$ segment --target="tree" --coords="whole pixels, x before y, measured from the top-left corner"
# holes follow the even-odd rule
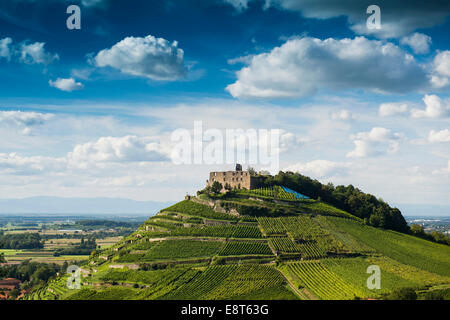
[[[417,300],[417,295],[414,289],[410,288],[401,288],[394,291],[389,295],[387,297],[388,300]]]
[[[423,236],[425,235],[424,228],[422,225],[414,224],[413,223],[410,227],[412,233],[416,236]]]
[[[8,261],[6,261],[4,253],[0,253],[0,263],[5,263]]]
[[[211,191],[216,194],[221,192],[221,191],[223,188],[222,184],[217,181],[216,181],[212,184],[211,189]]]
[[[224,188],[226,189],[224,190],[231,191],[232,189],[232,188],[230,184],[228,183],[226,183]]]

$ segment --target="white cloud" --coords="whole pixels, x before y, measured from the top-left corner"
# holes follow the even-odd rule
[[[49,85],[63,91],[70,92],[74,91],[75,90],[79,90],[83,88],[84,87],[82,83],[74,81],[76,80],[72,78],[58,78],[55,81],[49,80]]]
[[[351,120],[354,118],[351,112],[347,110],[344,109],[337,112],[334,112],[332,115],[332,119],[336,120],[340,120],[345,121]]]
[[[0,58],[2,57],[10,61],[14,58],[13,62],[16,61],[27,64],[42,64],[46,65],[50,64],[59,59],[59,55],[50,53],[45,50],[45,42],[37,42],[33,43],[23,42],[19,44],[14,44],[11,38],[8,37],[0,40]]]
[[[25,175],[32,175],[45,172],[52,171],[56,171],[60,170],[64,168],[66,162],[64,158],[56,158],[37,156],[26,157],[13,153],[5,154],[7,153],[0,153],[0,172],[4,174]]]
[[[59,58],[58,54],[54,54],[50,53],[45,50],[45,43],[41,42],[36,42],[30,44],[24,43],[20,45],[20,56],[19,60],[24,63],[29,64],[42,64],[46,65],[50,64]]]
[[[367,132],[360,132],[355,135],[352,135],[351,138],[356,148],[352,151],[347,153],[346,157],[351,158],[358,158],[369,157],[379,155],[386,152],[391,153],[397,153],[399,146],[399,142],[404,136],[400,133],[394,133],[390,130],[385,128],[379,127],[374,127],[371,131]],[[389,146],[386,150],[386,143]],[[379,146],[382,148],[377,148]]]
[[[351,164],[347,162],[342,163],[325,160],[315,160],[310,162],[302,163],[298,163],[288,166],[283,170],[286,171],[298,172],[305,175],[310,176],[314,178],[327,178],[338,175],[346,173],[351,166]]]
[[[286,132],[282,131],[280,135],[280,147],[281,151],[294,151],[291,149],[295,149],[300,147],[304,145],[308,140],[304,138],[301,138],[293,134],[294,133]]]
[[[434,86],[438,88],[442,88],[450,85],[450,49],[445,51],[438,52],[438,53],[435,57],[433,62],[434,72],[431,76],[431,82]]]
[[[126,136],[124,137],[101,137],[96,141],[78,145],[74,147],[73,151],[68,154],[68,158],[76,165],[82,164],[83,165],[88,162],[139,162],[168,161],[168,152],[164,150],[160,143],[150,138],[133,136]]]
[[[265,8],[274,7],[286,10],[295,11],[300,11],[305,18],[328,19],[342,16],[347,17],[351,29],[360,34],[370,34],[382,38],[388,38],[404,36],[410,34],[417,29],[429,28],[444,23],[450,12],[450,3],[446,1],[429,0],[431,1],[411,0],[405,6],[405,2],[400,0],[379,0],[374,3],[362,1],[346,0],[339,1],[333,0],[265,0]],[[366,10],[370,4],[377,4],[381,9],[381,29],[368,29],[366,26],[367,17]],[[241,6],[241,1],[224,0],[233,5],[240,11],[248,6]],[[258,1],[256,0],[250,0],[245,3],[252,1]]]
[[[438,170],[433,171],[432,173],[436,175],[449,174],[450,174],[450,160],[448,160],[448,164],[447,167],[442,168]]]
[[[436,142],[450,142],[450,130],[448,129],[443,129],[445,130],[437,131],[433,130],[429,132],[428,141],[433,143]]]
[[[125,74],[158,80],[171,81],[185,77],[187,70],[184,64],[184,51],[178,47],[178,43],[175,41],[171,43],[163,38],[157,38],[149,35],[144,38],[140,37],[127,37],[110,48],[102,50],[95,56],[94,61],[96,66],[101,67],[111,67],[119,70]]]
[[[443,100],[439,97],[435,95],[425,95],[423,99],[426,106],[425,110],[419,109],[415,109],[411,110],[411,116],[414,118],[441,118],[448,117],[450,112],[450,100]]]
[[[26,126],[26,127],[39,125],[43,124],[54,116],[53,114],[47,114],[35,112],[10,111],[0,111],[0,123],[6,123],[13,124],[19,126]]]
[[[62,176],[67,176],[74,170],[82,170],[85,174],[87,169],[90,169],[90,173],[94,176],[103,169],[110,172],[118,169],[117,165],[123,165],[125,169],[129,169],[139,167],[141,163],[152,162],[169,162],[168,152],[158,140],[147,137],[125,136],[123,137],[102,137],[95,141],[85,143],[76,145],[72,151],[60,157],[26,156],[20,155],[16,153],[0,153],[0,174],[29,175],[57,173]]]
[[[248,3],[252,0],[224,0],[225,2],[230,4],[238,10],[240,11],[248,8]]]
[[[298,97],[312,94],[321,89],[363,89],[376,92],[392,92],[403,93],[423,88],[428,82],[425,72],[412,56],[393,44],[369,39],[362,37],[338,40],[332,39],[321,40],[316,38],[305,37],[288,41],[281,46],[273,49],[268,53],[259,54],[252,58],[250,64],[237,72],[237,81],[226,87],[233,97],[246,98],[285,98]]]
[[[82,0],[81,2],[83,6],[88,7],[93,7],[98,6],[103,4],[106,0]]]
[[[379,107],[379,112],[378,112],[380,116],[384,117],[396,115],[405,114],[408,110],[408,105],[405,103],[382,103]]]
[[[8,37],[7,38],[1,39],[0,42],[0,58],[5,58],[9,61],[11,58],[12,53],[11,50],[10,46],[12,43],[12,39]]]
[[[416,54],[425,54],[429,52],[430,46],[432,42],[432,38],[424,34],[415,32],[417,33],[411,34],[413,35],[403,37],[400,41],[401,44],[409,46],[413,51]]]

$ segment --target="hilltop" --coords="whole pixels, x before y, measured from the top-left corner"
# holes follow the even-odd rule
[[[134,233],[107,249],[93,252],[88,262],[81,269],[81,290],[69,290],[66,285],[69,275],[62,276],[31,292],[26,299],[314,299],[380,299],[394,296],[400,288],[406,288],[421,297],[448,297],[450,285],[450,247],[424,240],[402,232],[380,228],[382,220],[386,227],[393,227],[383,217],[390,215],[401,223],[403,218],[397,209],[392,209],[380,199],[371,203],[374,209],[369,213],[355,206],[349,212],[321,199],[326,191],[315,197],[310,193],[300,193],[297,186],[285,179],[285,184],[278,184],[277,176],[265,178],[266,185],[252,190],[232,189],[225,193],[212,192],[210,188],[162,210],[139,227]],[[367,268],[372,264],[381,268],[381,289],[367,289]],[[370,218],[373,213],[381,219]]]

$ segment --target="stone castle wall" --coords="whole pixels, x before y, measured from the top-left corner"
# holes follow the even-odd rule
[[[209,178],[207,181],[207,186],[210,186],[216,181],[222,184],[223,188],[222,191],[224,192],[225,185],[228,184],[233,188],[243,189],[244,188],[249,190],[257,187],[257,182],[255,177],[251,176],[248,171],[228,171],[224,172],[211,172]]]

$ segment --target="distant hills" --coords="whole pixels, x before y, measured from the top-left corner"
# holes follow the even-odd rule
[[[138,201],[129,199],[113,198],[74,198],[52,197],[32,197],[20,199],[0,199],[0,214],[135,214],[151,216],[160,210],[173,204],[172,202]]]

